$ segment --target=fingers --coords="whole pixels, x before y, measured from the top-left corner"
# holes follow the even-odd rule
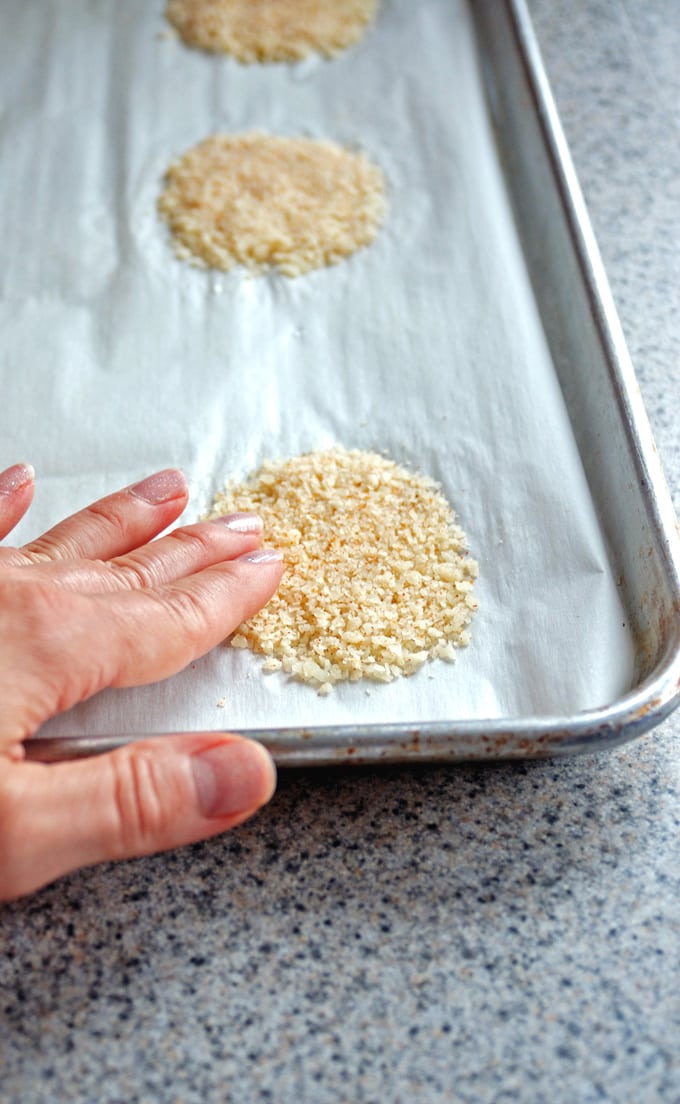
[[[235,513],[220,517],[215,520],[176,530],[171,534],[124,556],[116,558],[109,563],[110,572],[120,588],[157,587],[175,581],[221,561],[232,559],[258,547],[261,542],[263,520],[253,513]]]
[[[279,585],[283,569],[281,553],[265,547],[226,564],[215,565],[197,574],[155,590],[121,594],[118,598],[118,608],[113,620],[106,630],[106,637],[116,659],[115,670],[109,670],[107,685],[121,687],[135,686],[170,676],[221,642],[267,603]],[[94,602],[111,602],[111,600],[95,597]]]
[[[191,576],[162,587],[104,595],[72,593],[41,580],[33,580],[20,568],[0,582],[0,698],[3,708],[0,742],[9,745],[30,735],[49,717],[64,711],[107,687],[130,687],[157,681],[176,673],[224,639],[265,604],[273,594],[282,576],[281,554],[269,549],[258,549],[236,560],[209,567]],[[12,665],[15,654],[23,658],[15,670]],[[3,646],[10,658],[2,665]]]
[[[32,500],[34,492],[34,470],[29,464],[16,464],[0,472],[0,539],[6,537],[26,512]]]
[[[162,737],[133,744],[108,755],[50,767],[32,763],[17,763],[7,767],[0,791],[0,818],[3,824],[3,860],[0,864],[0,900],[13,898],[31,892],[72,869],[98,862],[140,856],[213,836],[243,821],[271,798],[276,780],[274,764],[261,744],[235,736],[212,733]]]
[[[79,559],[37,564],[30,567],[34,576],[57,583],[60,587],[88,594],[109,594],[127,590],[162,586],[221,562],[228,561],[257,548],[261,544],[262,522],[258,515],[239,513],[179,529],[134,551],[106,562]]]
[[[106,559],[125,554],[154,537],[175,520],[183,510],[188,500],[188,488],[183,473],[175,469],[166,469],[150,476],[138,483],[104,498],[64,520],[36,540],[24,546],[20,563],[73,558],[91,558]]]

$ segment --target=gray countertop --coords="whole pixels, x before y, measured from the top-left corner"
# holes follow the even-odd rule
[[[82,871],[0,913],[2,1024],[0,1035],[0,1099],[7,1102],[96,1101],[100,1104],[240,1102],[390,1104],[407,1102],[680,1102],[680,713],[621,750],[564,761],[498,767],[357,769],[285,774],[271,807],[229,836],[156,858]],[[680,313],[677,306],[680,283],[680,5],[674,0],[531,0],[530,7],[674,499],[680,503]]]

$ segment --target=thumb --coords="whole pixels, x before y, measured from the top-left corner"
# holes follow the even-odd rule
[[[137,857],[213,836],[242,822],[272,797],[276,779],[274,764],[265,748],[255,741],[228,734],[205,733],[154,738],[129,745],[107,755],[52,766],[26,762],[8,764],[0,786],[0,900],[21,896],[76,868],[103,861]]]

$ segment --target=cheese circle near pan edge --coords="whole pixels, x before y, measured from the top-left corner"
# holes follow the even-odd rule
[[[334,448],[276,462],[268,461],[243,484],[229,486],[215,498],[210,518],[237,511],[254,511],[263,518],[265,542],[283,552],[286,567],[280,587],[267,606],[241,627],[231,641],[233,647],[248,648],[265,657],[264,671],[282,671],[327,695],[337,682],[365,679],[383,682],[414,673],[429,659],[454,660],[456,650],[469,644],[469,627],[477,607],[473,586],[479,570],[467,551],[467,540],[439,486],[426,476],[413,473],[376,453]]]

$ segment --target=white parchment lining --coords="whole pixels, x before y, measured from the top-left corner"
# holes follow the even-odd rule
[[[0,215],[3,224],[0,280],[1,466],[29,459],[39,472],[35,505],[13,539],[26,540],[84,504],[161,466],[180,465],[189,477],[193,498],[183,520],[195,520],[228,477],[242,478],[263,460],[330,445],[379,450],[440,480],[466,531],[481,571],[472,643],[454,665],[438,662],[387,686],[364,683],[341,686],[326,699],[280,675],[262,675],[255,657],[221,647],[170,681],[137,690],[105,693],[43,728],[43,735],[487,718],[570,714],[612,702],[632,683],[633,647],[528,281],[488,121],[469,10],[463,0],[383,0],[379,20],[361,44],[336,60],[252,68],[189,50],[164,32],[163,3],[110,0],[1,0]],[[346,263],[295,280],[198,271],[176,260],[154,206],[168,162],[211,132],[252,128],[331,138],[363,149],[383,167],[391,190],[388,220],[375,244]]]

